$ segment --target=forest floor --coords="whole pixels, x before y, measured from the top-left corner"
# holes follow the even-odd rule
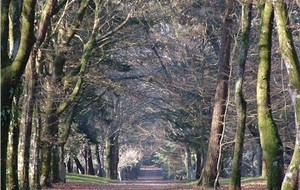
[[[58,190],[62,189],[69,190],[207,190],[191,184],[192,183],[187,183],[183,181],[171,181],[163,180],[163,175],[161,169],[156,167],[151,167],[147,167],[141,168],[139,176],[137,180],[131,180],[114,183],[102,184],[98,183],[80,182],[67,181],[66,183],[53,184],[53,188],[43,188],[46,190]],[[253,182],[249,183],[243,184],[242,189],[249,190],[265,190],[266,188],[265,183]],[[228,185],[221,185],[217,190],[224,190],[228,189]]]

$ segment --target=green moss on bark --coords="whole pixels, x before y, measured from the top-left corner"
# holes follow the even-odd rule
[[[290,88],[292,103],[293,101],[295,111],[296,137],[296,141],[293,156],[290,165],[283,181],[282,190],[286,190],[299,189],[300,185],[300,172],[299,174],[300,166],[300,106],[300,69],[299,60],[296,52],[291,33],[290,29],[286,28],[289,23],[286,6],[282,0],[274,0],[273,3],[275,11],[275,15],[280,49],[281,54],[286,66],[288,73]]]
[[[274,189],[272,190],[280,189],[283,176],[283,152],[282,143],[279,136],[276,125],[272,117],[272,114],[270,102],[270,87],[271,59],[271,54],[273,19],[273,10],[271,1],[266,1],[264,8],[261,12],[262,18],[260,31],[259,36],[259,61],[257,81],[257,95],[258,117],[258,125],[260,133],[260,137],[261,147],[262,147],[267,168],[267,185],[268,189]]]

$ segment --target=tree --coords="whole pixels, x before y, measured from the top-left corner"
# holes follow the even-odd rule
[[[30,145],[32,129],[32,124],[33,112],[35,104],[35,100],[37,83],[36,62],[37,55],[40,48],[46,37],[47,28],[50,24],[53,13],[54,8],[56,8],[56,1],[48,1],[45,6],[42,12],[40,21],[38,25],[37,37],[36,42],[33,47],[29,58],[26,70],[26,81],[25,79],[26,85],[26,99],[24,102],[24,116],[23,120],[24,126],[23,130],[24,134],[24,145],[23,160],[22,185],[24,189],[30,189],[29,180],[29,172],[30,150]]]
[[[13,100],[12,115],[12,121],[10,127],[10,143],[8,153],[7,167],[8,173],[7,171],[8,176],[7,181],[7,188],[17,190],[19,189],[19,187],[18,168],[18,155],[19,151],[18,150],[19,143],[20,129],[20,123],[19,119],[21,111],[20,107],[19,109],[20,103],[19,104],[20,97],[20,93],[16,93],[16,94]]]
[[[217,86],[215,96],[215,100],[212,119],[210,136],[209,141],[208,150],[205,163],[199,180],[198,185],[208,187],[213,187],[217,172],[217,164],[216,160],[218,160],[219,152],[220,140],[220,136],[223,130],[223,125],[224,115],[226,107],[226,103],[228,94],[229,65],[230,59],[230,53],[232,36],[231,32],[232,28],[232,17],[231,19],[234,3],[234,1],[230,0],[227,1],[226,10],[223,26],[223,32],[222,41],[219,60],[218,66],[219,66],[217,82]]]
[[[90,62],[99,58],[98,61],[102,61],[105,56],[104,49],[114,40],[112,36],[125,25],[131,16],[131,10],[123,14],[115,10],[115,5],[118,9],[120,5],[112,3],[95,0],[92,7],[90,0],[81,1],[74,23],[75,28],[80,26],[85,10],[90,12],[93,18],[88,22],[84,22],[84,26],[88,27],[88,30],[83,30],[82,33],[78,34],[82,43],[82,50],[78,52],[77,56],[80,57],[80,63],[69,70],[67,77],[63,81],[65,64],[72,64],[65,56],[68,46],[72,45],[73,50],[75,51],[76,45],[80,44],[78,39],[74,40],[75,30],[73,28],[67,29],[62,27],[63,33],[57,37],[59,43],[54,46],[55,52],[55,56],[49,54],[46,56],[50,57],[48,68],[51,72],[44,81],[44,90],[47,92],[45,100],[45,113],[46,111],[45,125],[42,136],[44,137],[43,142],[44,147],[43,155],[44,159],[42,173],[42,183],[46,186],[50,186],[51,156],[53,152],[54,163],[58,162],[59,158],[57,158],[57,140],[59,128],[59,118],[64,111],[65,111],[75,102],[84,83],[84,78]],[[53,181],[58,182],[58,164],[52,164]],[[118,22],[112,18],[117,18],[117,13],[120,13]],[[99,55],[96,50],[101,50]],[[62,101],[63,97],[67,97],[67,98]],[[75,78],[75,82],[71,81]]]
[[[273,13],[272,2],[266,1],[265,3],[259,6],[261,13],[261,23],[259,35],[259,61],[257,79],[257,103],[258,125],[260,133],[260,139],[261,145],[266,163],[267,171],[267,183],[268,189],[280,189],[282,181],[283,171],[283,148],[281,140],[274,120],[273,120],[271,107],[270,96],[270,83],[271,61],[271,54],[273,19]]]
[[[248,3],[241,2],[242,6],[241,27],[241,36],[239,45],[240,53],[237,66],[237,77],[235,87],[235,101],[237,112],[237,121],[236,130],[235,143],[234,154],[232,164],[232,173],[230,185],[230,189],[233,190],[237,189],[241,189],[241,169],[240,171],[242,161],[243,149],[244,138],[246,121],[246,111],[247,103],[244,98],[243,91],[243,86],[245,66],[249,45],[250,31],[251,23],[252,3],[246,4]]]
[[[296,189],[300,187],[300,172],[299,174],[300,166],[300,113],[300,64],[295,47],[291,33],[291,31],[288,27],[289,23],[289,19],[287,13],[286,4],[281,0],[277,0],[273,2],[275,12],[275,16],[280,48],[281,56],[285,63],[289,79],[290,93],[295,113],[296,140],[293,156],[288,169],[285,176],[282,186],[281,190],[289,190]]]
[[[8,135],[9,125],[11,120],[11,116],[12,102],[15,92],[16,85],[19,84],[20,79],[25,69],[33,44],[35,40],[34,33],[35,8],[36,2],[35,0],[24,0],[22,3],[22,10],[14,12],[13,9],[9,9],[11,1],[6,0],[1,2],[1,151],[1,189],[6,189],[6,172],[7,150]],[[14,28],[12,36],[16,37],[9,40],[9,19],[10,15],[14,21],[14,26],[21,26],[18,28]],[[14,4],[13,8],[14,7],[20,6],[20,4]],[[20,18],[20,25],[17,23]],[[14,44],[11,47],[10,44]],[[8,52],[14,52],[11,54]]]

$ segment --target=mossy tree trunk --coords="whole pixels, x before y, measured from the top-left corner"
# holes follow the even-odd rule
[[[11,117],[12,99],[15,93],[15,89],[25,69],[33,44],[35,40],[34,33],[34,26],[35,10],[36,0],[24,0],[22,3],[22,10],[20,16],[21,21],[20,26],[20,30],[16,32],[20,33],[20,39],[17,43],[17,49],[15,55],[9,56],[9,50],[10,50],[8,37],[9,31],[9,15],[13,16],[9,9],[9,4],[11,1],[7,0],[1,1],[1,189],[6,189],[6,168],[7,150],[8,134]]]
[[[72,92],[69,96],[66,101],[59,104],[60,100],[58,99],[60,96],[58,89],[62,89],[62,84],[63,70],[66,59],[65,55],[64,48],[58,48],[56,54],[52,63],[52,71],[46,86],[44,87],[47,91],[46,103],[47,109],[44,111],[46,112],[45,125],[42,132],[42,143],[43,147],[42,154],[43,160],[42,165],[41,186],[51,186],[51,169],[52,171],[52,182],[59,182],[59,161],[58,146],[60,145],[58,141],[59,117],[69,106],[75,99],[81,88],[83,81],[83,77],[94,46],[94,36],[92,36],[84,46],[83,51],[79,73],[76,72],[79,76],[76,84]],[[86,1],[81,2],[77,16],[73,24],[74,26],[67,31],[66,39],[63,39],[64,42],[63,46],[67,47],[76,33],[74,29],[79,27],[85,13],[89,0],[84,0]]]
[[[261,145],[266,163],[267,171],[267,188],[273,190],[280,189],[283,177],[283,149],[281,140],[278,133],[277,127],[273,119],[272,114],[270,98],[270,84],[271,62],[272,29],[273,27],[273,9],[271,1],[266,1],[265,4],[260,6],[261,14],[261,23],[259,35],[259,60],[257,80],[257,103],[258,125],[260,133],[260,139]]]
[[[223,121],[226,108],[226,104],[228,95],[228,82],[230,69],[229,68],[230,57],[230,53],[232,38],[232,17],[231,19],[232,14],[234,1],[232,0],[227,0],[227,7],[225,15],[225,19],[223,25],[223,34],[222,39],[221,50],[219,60],[219,69],[218,73],[217,86],[215,95],[215,99],[214,108],[209,141],[207,157],[199,180],[198,185],[206,187],[213,187],[217,173],[217,161],[219,156],[220,138],[224,126]]]
[[[235,101],[237,113],[237,120],[235,140],[234,154],[232,164],[232,172],[230,184],[230,190],[236,190],[241,189],[241,170],[243,150],[244,136],[245,132],[246,114],[246,110],[247,104],[244,98],[242,89],[243,85],[245,65],[247,57],[248,50],[249,48],[249,44],[251,21],[252,3],[248,4],[242,3],[241,29],[241,37],[239,45],[240,52],[238,61],[237,70],[237,78],[235,86]]]
[[[23,131],[24,137],[24,147],[23,158],[22,185],[24,189],[30,189],[29,176],[29,167],[30,155],[32,132],[33,110],[35,103],[35,98],[37,83],[36,63],[36,59],[39,49],[44,41],[46,36],[47,29],[50,24],[50,20],[52,16],[53,9],[56,4],[56,0],[47,1],[47,2],[42,12],[40,21],[38,25],[37,36],[36,42],[33,47],[29,58],[26,70],[26,78],[25,82],[26,88],[26,94],[24,102],[24,115],[23,119],[24,127]]]
[[[57,105],[56,100],[56,96],[54,96],[55,92],[52,92],[56,90],[55,89],[54,87],[56,86],[54,81],[48,80],[52,83],[47,84],[47,102],[45,103],[46,109],[46,111],[45,116],[46,114],[45,122],[44,126],[42,130],[42,160],[41,183],[42,186],[47,186],[47,187],[51,186],[51,162],[53,157],[52,150],[57,149],[57,145],[58,123],[58,117],[56,113],[56,109]],[[57,165],[59,164],[57,163],[52,163]]]
[[[17,93],[15,97],[14,96],[12,111],[12,120],[10,128],[10,132],[11,136],[9,146],[10,146],[8,152],[8,157],[7,168],[9,176],[8,175],[7,187],[8,189],[17,190],[19,189],[19,185],[18,166],[18,152],[19,152],[18,148],[19,144],[20,128],[20,123],[18,118],[20,117],[19,99],[19,93]]]
[[[282,190],[291,190],[300,188],[300,64],[299,59],[297,55],[293,41],[291,32],[288,28],[289,23],[286,6],[282,0],[274,0],[273,4],[275,11],[275,16],[279,41],[281,55],[285,63],[287,70],[289,80],[290,92],[292,101],[294,106],[295,114],[296,139],[293,156],[283,182]]]

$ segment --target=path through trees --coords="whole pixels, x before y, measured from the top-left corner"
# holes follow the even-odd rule
[[[137,180],[126,180],[121,182],[106,184],[87,183],[73,182],[64,183],[56,184],[51,188],[45,188],[45,190],[52,190],[65,189],[72,190],[76,189],[85,190],[92,190],[90,189],[97,190],[206,190],[198,186],[188,185],[183,181],[179,181],[165,180],[163,178],[163,174],[162,169],[155,166],[142,166]],[[243,185],[243,189],[248,190],[246,189],[251,189],[262,190],[266,188],[264,184],[255,183],[257,184],[251,184]],[[221,190],[228,189],[228,186],[222,186],[217,189]]]
[[[164,190],[187,189],[198,189],[196,186],[194,187],[184,185],[184,183],[177,181],[164,180],[163,178],[163,174],[162,169],[155,166],[143,166],[140,171],[139,173],[138,180],[133,180],[131,181],[127,180],[117,183],[106,184],[100,185],[102,184],[84,183],[75,183],[69,182],[65,184],[57,184],[52,188],[46,188],[47,190],[62,189],[79,189],[83,190],[94,189],[101,190],[108,189],[115,190],[113,189],[120,190],[139,190],[143,189],[152,190]]]

